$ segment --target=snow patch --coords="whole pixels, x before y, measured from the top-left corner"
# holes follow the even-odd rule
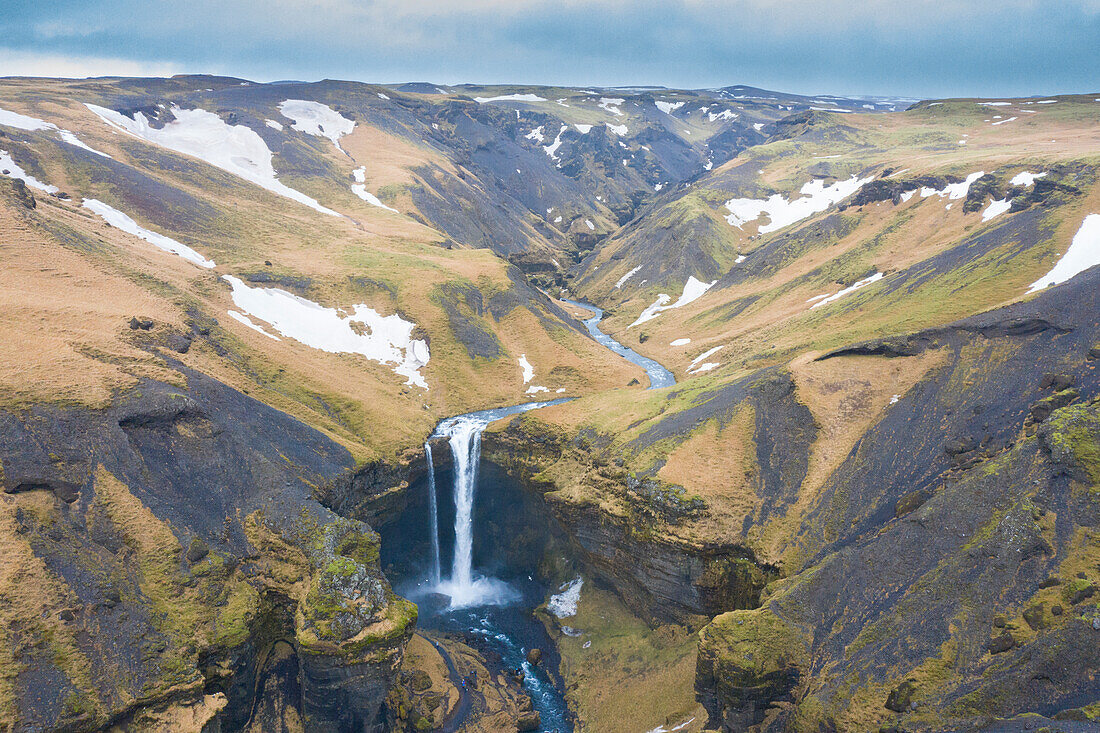
[[[551,596],[546,609],[558,619],[576,616],[581,590],[583,586],[583,579],[580,575],[575,578],[561,585],[558,593]]]
[[[356,183],[350,187],[353,193],[363,200],[377,207],[396,213],[400,213],[398,210],[386,205],[366,189],[365,182],[365,165],[352,171]]]
[[[1010,181],[1010,185],[1017,186],[1029,186],[1033,185],[1035,181],[1048,175],[1048,172],[1032,173],[1026,171],[1016,174]]]
[[[79,147],[106,158],[111,158],[111,156],[93,148],[82,142],[73,132],[63,129],[52,123],[43,120],[0,108],[0,125],[8,126],[27,131],[57,131],[61,140],[69,144]]]
[[[283,116],[293,121],[292,129],[315,136],[328,138],[340,151],[344,152],[339,143],[339,138],[354,131],[355,121],[346,118],[328,106],[314,101],[302,100],[286,100],[277,106]]]
[[[874,177],[860,178],[853,176],[849,179],[826,186],[823,179],[814,179],[803,185],[800,191],[802,198],[788,200],[780,194],[774,194],[765,200],[743,198],[731,199],[723,205],[730,213],[726,218],[729,224],[740,229],[747,223],[754,221],[767,213],[770,222],[759,227],[760,234],[772,232],[821,212],[857,191],[866,184],[872,181]]]
[[[7,151],[0,150],[0,173],[14,179],[20,179],[28,186],[52,195],[60,190],[56,187],[45,183],[26,173],[26,171],[16,164]]]
[[[825,297],[817,296],[810,300],[819,300],[810,307],[813,309],[835,301],[865,286],[881,280],[884,276],[882,272],[876,272],[870,276],[856,282],[852,285],[843,289],[836,293]]]
[[[227,310],[228,315],[244,325],[276,341],[282,341],[276,336],[269,333],[253,322],[245,314],[232,310]]]
[[[263,140],[254,130],[242,125],[229,125],[216,115],[203,109],[184,110],[174,105],[171,110],[176,119],[159,129],[153,127],[142,112],[137,112],[132,119],[116,111],[90,104],[85,105],[109,125],[152,143],[197,158],[279,195],[299,202],[327,215],[340,216],[337,212],[323,206],[312,198],[287,186],[276,179],[272,161],[272,153]]]
[[[628,129],[625,124],[621,125],[606,124],[606,127],[612,132],[621,137],[628,135]]]
[[[992,200],[988,207],[983,211],[982,218],[983,223],[988,221],[1003,213],[1009,211],[1011,204],[1007,198],[999,200]]]
[[[163,235],[144,228],[137,224],[131,217],[103,202],[95,199],[84,199],[83,206],[99,216],[110,225],[150,243],[162,250],[175,254],[201,267],[208,268],[215,268],[215,262],[204,257],[191,248]]]
[[[539,126],[528,133],[525,137],[525,139],[532,140],[540,144],[545,141],[544,128],[543,126]]]
[[[248,315],[268,323],[281,335],[296,340],[309,347],[331,353],[358,353],[369,359],[392,367],[395,373],[406,378],[406,384],[427,388],[427,384],[419,370],[429,363],[429,349],[426,341],[412,338],[415,325],[397,315],[383,316],[363,303],[342,309],[328,308],[278,288],[250,287],[236,277],[225,274],[224,279],[231,285],[233,303]]]
[[[518,358],[518,362],[522,370],[523,378],[523,383],[526,384],[532,380],[534,375],[534,369],[524,354],[520,354],[522,355]]]
[[[546,99],[534,94],[512,94],[508,95],[503,95],[492,97],[475,97],[474,100],[480,104],[503,101],[531,102],[530,103],[547,101]]]
[[[950,200],[957,200],[965,198],[968,194],[969,189],[971,185],[985,174],[984,171],[980,171],[969,174],[965,180],[961,182],[947,185],[942,190],[938,190],[927,187],[920,188],[920,194],[922,198],[927,198],[934,195],[942,198],[946,197]]]
[[[682,107],[686,104],[684,101],[677,102],[655,101],[655,106],[660,110],[666,114],[670,114],[674,111]]]
[[[557,151],[562,143],[562,134],[568,129],[568,125],[562,125],[553,142],[550,145],[542,146],[548,157],[549,157],[556,162],[560,160],[557,156]]]
[[[1027,292],[1031,293],[1066,281],[1090,268],[1100,264],[1100,214],[1088,214],[1073,238],[1069,248],[1050,271],[1030,286]]]
[[[621,98],[615,98],[601,97],[600,101],[598,105],[601,108],[617,116],[622,116],[623,112],[618,107],[622,105],[625,100]]]
[[[678,300],[670,305],[671,298],[668,294],[660,293],[654,303],[646,307],[635,321],[627,327],[630,328],[653,319],[666,310],[681,307],[695,301],[715,284],[717,280],[707,283],[699,280],[690,275],[688,280],[685,284],[681,295]]]
[[[716,113],[712,112],[708,113],[708,118],[710,122],[714,122],[720,119],[725,120],[737,119],[738,115],[730,110],[727,109]]]
[[[991,122],[992,126],[1002,125],[1003,124],[1014,121],[1018,119],[1018,118],[1014,116],[1009,118],[1000,120],[995,122]]]
[[[670,346],[677,347],[687,345],[691,343],[691,338],[680,338],[670,342]]]
[[[283,131],[284,127],[282,123],[272,119],[265,119],[265,125],[269,127],[278,131]]]
[[[640,270],[642,266],[637,266],[629,271],[619,279],[616,283],[615,288],[618,289],[622,287],[622,285]]]
[[[575,124],[576,129],[582,134],[588,134],[594,126],[590,124]]]

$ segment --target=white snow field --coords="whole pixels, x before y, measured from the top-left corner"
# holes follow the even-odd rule
[[[557,154],[558,149],[562,143],[561,135],[568,129],[568,125],[562,125],[554,140],[551,144],[543,146],[543,148],[549,158],[556,162],[559,161]]]
[[[177,255],[203,268],[215,268],[215,262],[204,257],[193,249],[166,236],[140,226],[131,217],[103,202],[95,199],[84,199],[83,206],[99,216],[110,225],[152,244],[160,249]]]
[[[801,198],[789,200],[780,194],[774,194],[766,199],[734,198],[727,201],[724,206],[730,213],[726,218],[729,224],[740,229],[746,224],[756,220],[766,214],[769,218],[769,223],[760,225],[759,233],[772,232],[821,212],[856,192],[863,186],[872,181],[874,177],[860,178],[853,176],[849,179],[826,186],[823,179],[813,179],[800,188]]]
[[[1100,214],[1088,214],[1073,238],[1069,248],[1050,271],[1030,286],[1027,293],[1031,293],[1066,281],[1090,268],[1100,264]]]
[[[278,333],[310,347],[331,353],[358,353],[373,361],[392,366],[395,373],[406,378],[406,384],[428,388],[420,369],[428,364],[430,356],[426,341],[411,337],[416,325],[396,315],[382,316],[368,305],[360,304],[339,310],[327,307],[277,288],[250,287],[236,277],[225,274],[224,279],[231,285],[233,303],[248,315],[270,324]],[[357,323],[361,326],[358,330],[352,326]]]
[[[527,103],[544,102],[548,100],[534,94],[511,94],[492,97],[475,97],[474,100],[480,104],[495,102],[506,101],[529,102]]]
[[[133,120],[118,112],[92,104],[85,105],[112,127],[176,152],[195,157],[274,193],[296,201],[327,215],[340,216],[337,212],[323,206],[314,199],[278,181],[272,163],[272,153],[259,135],[251,128],[241,125],[229,125],[216,115],[203,109],[184,110],[174,105],[171,110],[176,119],[159,129],[153,127],[143,113],[137,111]]]
[[[30,175],[13,160],[7,151],[0,150],[0,173],[10,178],[23,180],[25,185],[31,187],[49,194],[58,193],[58,187],[47,184]]]
[[[399,211],[383,203],[373,194],[367,191],[365,184],[365,167],[359,167],[352,172],[356,183],[351,186],[353,193],[363,200],[377,207],[396,213],[400,213]]]
[[[653,319],[666,310],[681,307],[695,301],[715,284],[717,280],[707,283],[699,280],[690,275],[688,280],[685,284],[681,295],[675,303],[669,304],[672,298],[668,294],[660,293],[657,298],[651,305],[646,307],[635,321],[627,327],[630,328]]]
[[[691,338],[679,338],[672,341],[669,345],[673,347],[685,346],[691,343]]]
[[[684,106],[685,102],[682,101],[678,102],[655,101],[655,106],[660,110],[666,114],[670,114],[674,111]]]
[[[354,131],[355,121],[346,118],[328,106],[314,101],[302,100],[286,100],[277,106],[282,115],[293,122],[292,129],[312,135],[327,138],[339,149],[344,152],[339,143],[339,138]]]
[[[112,158],[108,154],[104,153],[89,146],[79,139],[73,132],[63,129],[52,123],[43,120],[0,108],[0,125],[8,126],[27,131],[56,131],[63,142],[79,147],[106,158]]]
[[[877,272],[870,276],[856,282],[852,285],[839,291],[832,295],[824,296],[816,296],[810,300],[817,300],[817,302],[811,305],[811,309],[819,307],[835,301],[855,291],[880,280],[884,277],[883,273]]]

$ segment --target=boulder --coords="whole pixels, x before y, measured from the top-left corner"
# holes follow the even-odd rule
[[[912,699],[917,689],[914,683],[909,680],[905,680],[895,687],[889,694],[885,703],[885,707],[890,710],[899,713],[906,712],[911,709]]]
[[[1005,652],[1013,648],[1016,644],[1015,639],[1010,632],[1006,631],[999,635],[990,639],[986,646],[989,653],[994,655]]]
[[[541,662],[543,654],[539,648],[531,648],[526,655],[527,662],[533,665],[537,665]]]

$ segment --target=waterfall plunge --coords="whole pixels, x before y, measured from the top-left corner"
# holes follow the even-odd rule
[[[450,597],[450,608],[459,608],[484,605],[501,605],[515,600],[517,593],[503,581],[475,574],[473,570],[474,504],[480,459],[482,432],[494,420],[566,400],[555,400],[548,402],[537,402],[462,415],[446,419],[439,424],[431,437],[447,438],[454,462],[455,544],[451,575],[447,580],[440,579],[438,515],[434,489],[435,481],[430,445],[425,445],[429,468],[429,504],[431,512],[434,574],[431,579],[435,591]]]
[[[437,494],[434,465],[430,441],[425,443],[424,447],[427,461],[431,540],[432,554],[432,572],[431,581],[434,586],[439,586],[441,579],[441,565],[439,535]]]

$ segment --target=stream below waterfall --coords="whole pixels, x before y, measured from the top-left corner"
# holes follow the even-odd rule
[[[537,553],[516,551],[512,538],[525,534],[525,519],[522,492],[497,468],[486,478],[481,465],[481,435],[491,422],[527,411],[565,402],[568,398],[480,411],[451,417],[440,422],[424,446],[428,467],[425,485],[426,515],[414,510],[395,527],[383,530],[383,553],[396,590],[419,605],[421,627],[457,634],[492,657],[498,672],[521,670],[524,686],[541,718],[540,732],[566,733],[574,730],[572,715],[565,701],[557,671],[557,653],[546,629],[533,613],[553,589],[536,578]],[[597,328],[604,312],[587,303],[564,301],[595,313],[583,323],[596,341],[646,370],[652,389],[673,385],[674,377],[665,367],[623,346]],[[438,476],[432,456],[444,439],[451,453],[451,469]],[[545,658],[541,665],[530,664],[525,657],[531,648],[540,648]],[[438,494],[449,482],[451,501],[441,500]],[[449,557],[443,556],[450,539]],[[485,496],[475,504],[479,492]],[[480,535],[475,532],[480,519]]]

